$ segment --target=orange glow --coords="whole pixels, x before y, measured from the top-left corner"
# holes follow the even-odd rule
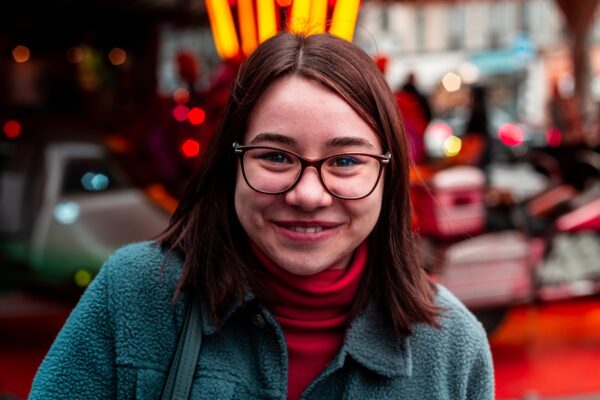
[[[524,139],[524,133],[522,129],[518,125],[510,123],[505,123],[500,127],[498,131],[498,135],[500,139],[505,145],[510,146],[517,146],[523,143]]]
[[[358,14],[360,4],[360,0],[337,0],[333,13],[331,26],[329,32],[332,34],[351,42],[353,38],[354,30]]]
[[[204,110],[198,107],[195,107],[190,110],[188,114],[188,118],[189,122],[193,125],[198,125],[202,124],[205,120],[206,115]]]
[[[18,121],[14,120],[9,120],[4,124],[3,129],[3,130],[5,134],[8,138],[12,139],[16,138],[21,135],[22,129],[21,125]]]
[[[257,37],[256,24],[253,4],[253,0],[238,0],[238,18],[240,33],[240,37],[243,53],[248,57],[258,45]]]
[[[293,0],[276,0],[276,2],[278,6],[283,8],[288,7],[291,5]]]
[[[177,88],[173,93],[172,97],[175,102],[179,104],[184,104],[188,102],[190,98],[190,91],[184,88]]]
[[[277,20],[275,2],[274,0],[257,0],[257,8],[258,30],[258,35],[259,43],[263,42],[277,33]]]
[[[120,135],[116,134],[110,134],[106,137],[105,142],[108,148],[112,150],[113,152],[121,154],[125,154],[131,151],[133,147],[133,143],[124,137]]]
[[[13,49],[12,54],[14,61],[18,63],[22,63],[27,62],[30,58],[30,49],[22,45],[18,45]]]
[[[289,31],[293,33],[303,33],[308,30],[309,18],[311,4],[311,0],[294,0],[292,4],[291,17],[289,27]]]
[[[175,119],[180,122],[187,120],[189,112],[189,108],[185,106],[180,104],[173,109],[172,114]]]
[[[66,55],[68,62],[73,64],[77,64],[82,62],[84,57],[84,51],[81,47],[77,46],[75,46],[68,49]]]
[[[182,145],[181,147],[181,151],[184,156],[188,158],[192,158],[197,156],[199,154],[200,150],[200,144],[195,140],[191,139],[187,139]]]
[[[153,201],[154,201],[165,210],[170,213],[174,212],[178,204],[178,202],[175,198],[171,196],[163,185],[159,184],[152,184],[146,188],[146,192]]]
[[[205,0],[206,7],[216,48],[219,55],[222,59],[229,59],[238,55],[239,51],[239,45],[237,37],[235,25],[229,4],[227,0]]]
[[[311,3],[309,24],[309,28],[308,33],[313,34],[321,33],[325,32],[326,28],[327,7],[328,1],[326,0],[312,0]]]
[[[114,48],[109,52],[108,57],[111,64],[117,66],[117,65],[121,65],[125,63],[127,59],[127,55],[126,51],[120,48]]]

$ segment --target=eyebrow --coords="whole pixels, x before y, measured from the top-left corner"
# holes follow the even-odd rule
[[[255,144],[265,142],[273,142],[281,144],[292,145],[296,143],[294,139],[288,136],[283,135],[274,133],[260,133],[251,140],[249,144]]]
[[[333,147],[359,146],[365,146],[374,149],[374,146],[367,140],[362,138],[354,137],[337,137],[327,142],[328,146]]]
[[[330,140],[326,143],[327,147],[336,147],[359,146],[365,146],[371,149],[376,148],[368,140],[356,137],[338,137]],[[296,140],[288,136],[275,133],[260,133],[251,140],[249,144],[258,144],[264,142],[273,142],[281,144],[290,145],[296,144]]]

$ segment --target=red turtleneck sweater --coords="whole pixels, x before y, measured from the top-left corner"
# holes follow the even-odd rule
[[[366,262],[367,246],[364,242],[357,249],[349,266],[344,269],[329,269],[310,276],[294,275],[278,267],[253,245],[255,252],[268,271],[265,284],[273,293],[276,301],[266,304],[283,328],[288,350],[288,399],[292,400],[299,399],[304,390],[332,360],[341,347],[350,312]]]

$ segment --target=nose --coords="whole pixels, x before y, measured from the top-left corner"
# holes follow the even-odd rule
[[[333,200],[333,196],[326,190],[321,181],[317,169],[311,166],[305,169],[297,184],[289,191],[285,195],[285,201],[289,204],[300,208],[304,211],[312,211],[319,208],[330,206]]]

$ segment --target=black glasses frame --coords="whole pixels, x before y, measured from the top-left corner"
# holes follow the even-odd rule
[[[239,156],[243,177],[250,188],[259,193],[265,194],[276,195],[283,194],[293,189],[298,183],[303,175],[306,168],[313,167],[317,170],[320,181],[322,185],[328,193],[337,198],[345,200],[358,200],[368,197],[376,188],[385,167],[391,161],[391,155],[389,152],[384,155],[380,155],[367,153],[354,152],[333,154],[323,158],[315,160],[309,160],[291,151],[285,150],[279,148],[266,146],[244,146],[234,141],[233,146],[234,152]],[[367,194],[359,197],[345,197],[337,195],[330,190],[325,183],[323,178],[321,168],[324,162],[330,158],[345,155],[351,156],[353,155],[370,157],[375,159],[379,162],[380,166],[377,178],[373,186]],[[252,186],[246,175],[244,164],[244,154],[249,150],[262,149],[278,151],[292,155],[300,160],[301,166],[300,171],[294,182],[287,189],[277,192],[268,192],[260,190]]]

